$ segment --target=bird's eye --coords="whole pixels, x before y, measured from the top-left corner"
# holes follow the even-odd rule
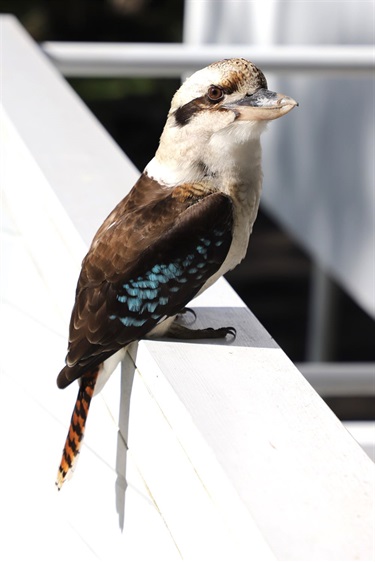
[[[224,92],[222,88],[221,88],[217,86],[213,85],[208,89],[208,93],[207,93],[209,100],[213,102],[217,102],[221,100],[224,96]]]

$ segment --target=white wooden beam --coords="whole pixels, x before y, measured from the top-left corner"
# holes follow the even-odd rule
[[[62,324],[67,321],[80,254],[97,226],[116,201],[131,187],[135,174],[133,167],[14,19],[2,18],[3,85],[1,118],[4,201],[13,218],[15,227],[35,265],[34,272],[45,290],[37,293],[42,302],[35,303],[35,315],[49,301],[52,326],[36,339],[33,319],[20,314],[20,299],[27,304],[29,276],[21,275],[24,259],[11,263],[16,301],[9,304],[7,319],[17,327],[17,339],[6,338],[1,414],[13,420],[14,387],[23,413],[5,436],[13,450],[0,510],[16,527],[7,533],[19,559],[40,548],[41,530],[51,530],[51,517],[58,522],[58,529],[75,552],[87,549],[86,558],[139,560],[152,559],[156,548],[163,560],[370,560],[373,556],[374,465],[234,292],[222,280],[195,302],[199,325],[235,325],[239,333],[235,342],[193,343],[144,341],[132,348],[119,376],[113,376],[102,395],[93,401],[84,448],[74,477],[56,498],[53,479],[74,399],[74,387],[62,393],[55,389],[54,378],[63,358]],[[37,501],[39,516],[28,518],[27,540],[14,542],[22,518]],[[47,436],[46,446],[35,448],[27,435]],[[12,491],[19,488],[23,474],[21,501]],[[57,335],[54,317],[61,317]],[[58,559],[60,546],[56,546],[54,559]],[[37,405],[40,416],[32,415]],[[117,518],[125,532],[119,532]]]
[[[375,68],[372,47],[364,45],[354,46],[314,46],[310,45],[290,46],[281,45],[267,46],[222,44],[218,45],[190,45],[178,43],[166,44],[129,43],[44,42],[42,48],[59,70],[66,76],[107,77],[146,76],[162,77],[179,76],[183,73],[191,72],[223,58],[246,57],[253,61],[266,72],[275,71],[279,73],[302,72],[373,72]]]

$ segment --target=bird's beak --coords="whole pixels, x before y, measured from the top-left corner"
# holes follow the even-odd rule
[[[286,114],[299,104],[293,99],[287,96],[264,89],[260,89],[252,95],[247,95],[238,101],[224,105],[224,107],[231,109],[235,112],[238,120],[250,121],[265,120],[274,120]]]

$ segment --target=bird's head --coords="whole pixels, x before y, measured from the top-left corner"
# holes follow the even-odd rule
[[[246,145],[254,141],[259,143],[259,138],[268,122],[284,115],[298,104],[292,98],[268,90],[265,76],[254,64],[244,59],[229,59],[217,62],[195,73],[187,79],[173,97],[167,120],[155,158],[146,169],[150,174],[167,183],[178,183],[182,181],[199,181],[202,174],[219,174],[225,162],[231,161],[237,166],[236,155],[246,153]]]

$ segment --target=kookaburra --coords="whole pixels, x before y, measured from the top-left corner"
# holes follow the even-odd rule
[[[188,328],[176,328],[175,319],[191,299],[206,289],[244,258],[259,205],[262,181],[260,136],[269,121],[283,116],[298,104],[289,97],[269,91],[264,73],[246,59],[231,59],[217,62],[193,74],[174,95],[157,151],[130,192],[116,207],[100,227],[82,264],[71,319],[66,365],[57,377],[58,388],[64,388],[78,378],[80,386],[55,485],[60,489],[72,467],[79,452],[91,398],[101,388],[125,353],[127,344],[146,337],[222,337],[233,332],[231,328],[201,330],[196,333]]]

